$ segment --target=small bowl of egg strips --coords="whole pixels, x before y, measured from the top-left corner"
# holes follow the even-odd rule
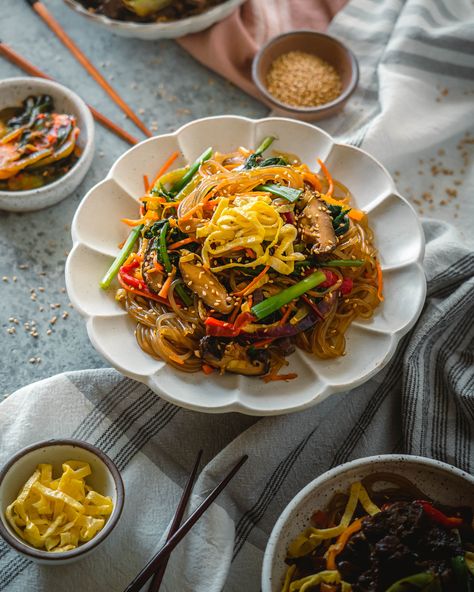
[[[0,470],[0,534],[11,547],[36,562],[51,565],[63,565],[83,557],[102,543],[115,527],[121,515],[124,503],[124,486],[119,471],[109,457],[96,447],[86,442],[62,439],[39,442],[21,450]]]

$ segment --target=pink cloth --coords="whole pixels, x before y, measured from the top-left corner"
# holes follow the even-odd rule
[[[261,98],[251,79],[251,68],[252,60],[259,47],[272,37],[284,32],[297,29],[312,29],[324,32],[328,25],[337,12],[344,7],[348,0],[248,0],[230,16],[205,31],[184,37],[179,40],[180,44],[197,60],[229,80],[251,95]]]

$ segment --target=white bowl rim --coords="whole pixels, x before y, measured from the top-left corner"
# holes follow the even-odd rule
[[[331,142],[333,147],[340,146],[350,146],[351,150],[359,152],[375,162],[383,171],[390,184],[390,192],[409,209],[417,225],[420,242],[420,246],[417,256],[410,265],[415,266],[423,278],[423,287],[416,312],[409,323],[397,330],[387,333],[391,338],[391,345],[380,365],[348,384],[326,384],[322,390],[317,393],[317,403],[321,402],[330,395],[340,392],[351,390],[365,383],[378,373],[390,362],[401,338],[414,326],[420,315],[425,302],[427,286],[426,279],[422,265],[425,249],[425,240],[421,222],[411,204],[397,191],[394,181],[384,165],[373,156],[361,148],[336,141],[330,134],[318,127],[306,122],[299,121],[286,117],[266,117],[257,119],[236,115],[219,115],[196,119],[185,124],[173,132],[151,137],[130,148],[113,163],[106,177],[89,190],[77,208],[71,226],[73,245],[66,263],[65,272],[67,293],[73,293],[69,288],[71,271],[70,262],[81,242],[76,239],[76,229],[83,205],[96,188],[107,180],[112,179],[115,168],[131,153],[147,143],[151,143],[163,138],[176,138],[189,127],[204,121],[233,120],[256,124],[270,121],[291,123],[311,129],[315,128]],[[297,412],[314,406],[316,396],[298,405],[281,408],[257,409],[240,400],[217,404],[211,407],[192,403],[173,396],[170,392],[165,392],[153,385],[153,374],[147,375],[138,374],[125,370],[120,364],[113,360],[95,338],[92,326],[94,315],[90,315],[83,310],[80,303],[71,295],[71,302],[85,319],[89,337],[95,349],[122,374],[145,384],[155,392],[170,402],[184,408],[205,413],[217,413],[238,412],[249,415],[266,416]]]
[[[417,455],[403,454],[384,454],[365,457],[353,460],[328,470],[310,482],[293,497],[279,516],[269,536],[263,557],[261,581],[262,592],[272,592],[270,586],[273,561],[273,552],[281,532],[287,521],[289,516],[308,495],[324,484],[345,473],[368,465],[372,463],[381,462],[395,463],[406,462],[411,464],[444,471],[469,483],[474,486],[474,477],[464,471],[445,462]]]
[[[219,13],[223,7],[228,7],[232,5],[238,6],[245,0],[225,0],[218,4],[199,14],[177,20],[164,22],[145,22],[123,21],[111,18],[101,14],[90,13],[85,7],[76,0],[64,0],[69,7],[85,17],[99,22],[108,27],[112,27],[118,29],[133,31],[146,31],[167,32],[179,27],[185,28],[190,25],[195,24],[201,20],[205,21],[213,17],[215,13]]]
[[[78,160],[68,172],[52,182],[41,187],[33,189],[20,191],[12,191],[0,190],[0,197],[5,198],[23,198],[36,197],[55,189],[75,174],[77,170],[87,158],[94,145],[94,140],[95,130],[93,117],[89,108],[83,99],[73,91],[67,87],[55,81],[43,78],[37,77],[18,76],[0,80],[0,90],[5,86],[13,84],[24,84],[37,85],[45,89],[52,88],[66,96],[70,101],[74,103],[84,122],[87,133],[87,140],[85,145]]]
[[[58,553],[53,553],[36,549],[8,531],[0,519],[0,534],[3,538],[12,548],[37,560],[45,560],[53,562],[68,560],[75,558],[91,550],[108,537],[118,522],[123,510],[125,498],[125,491],[122,477],[114,462],[102,451],[97,447],[85,441],[74,439],[59,438],[40,441],[23,448],[13,455],[0,470],[0,486],[6,476],[16,463],[27,454],[36,450],[54,446],[58,447],[67,446],[82,448],[96,456],[103,462],[113,479],[116,492],[116,500],[113,511],[103,528],[98,534],[89,541],[71,550]]]

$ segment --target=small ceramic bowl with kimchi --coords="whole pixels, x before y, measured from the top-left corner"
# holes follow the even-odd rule
[[[32,211],[52,206],[74,192],[85,176],[91,164],[94,150],[94,123],[90,110],[81,98],[67,88],[55,82],[37,78],[21,77],[0,80],[0,209],[17,212]]]

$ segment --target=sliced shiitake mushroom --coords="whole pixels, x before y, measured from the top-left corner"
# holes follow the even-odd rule
[[[335,249],[337,245],[337,238],[333,226],[331,215],[325,203],[320,199],[314,197],[309,200],[299,216],[297,222],[298,231],[302,240],[306,243],[311,245],[311,251],[315,254],[321,254],[328,253]]]
[[[234,303],[232,298],[228,293],[226,289],[219,281],[211,271],[205,269],[195,254],[187,252],[179,259],[179,266],[182,277],[187,286],[203,300],[205,304],[223,314],[228,314],[234,309]]]
[[[157,239],[153,237],[149,242],[147,247],[142,265],[142,275],[145,283],[150,291],[154,293],[158,293],[163,285],[164,277],[163,273],[156,270],[154,260],[156,255]]]

